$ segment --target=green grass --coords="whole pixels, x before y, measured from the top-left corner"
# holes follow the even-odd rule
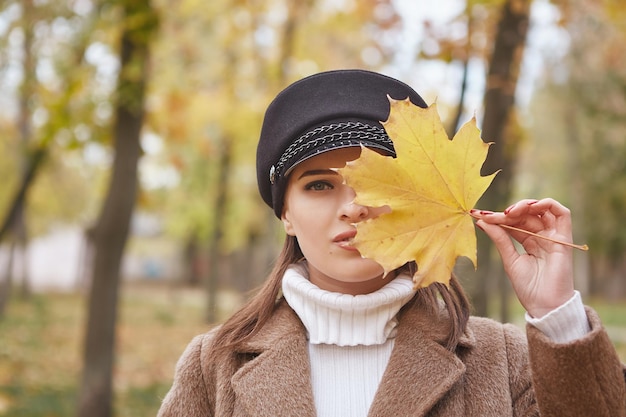
[[[46,416],[70,416],[75,414],[74,406],[75,402],[75,392],[74,387],[54,387],[42,385],[22,385],[16,382],[14,384],[2,387],[0,390],[0,401],[2,401],[0,414],[4,417],[23,417]]]
[[[74,415],[82,358],[83,327],[85,320],[85,298],[77,294],[40,294],[27,301],[13,299],[9,305],[4,318],[0,322],[0,417],[64,417]],[[116,415],[127,417],[146,417],[156,415],[161,400],[170,386],[176,361],[192,337],[207,330],[208,326],[203,322],[204,310],[204,294],[199,290],[174,290],[163,286],[134,286],[123,289],[117,337],[118,346],[114,379],[115,400],[114,407]],[[592,298],[587,302],[598,311],[615,344],[621,359],[626,362],[626,303],[609,303]],[[239,301],[237,295],[220,293],[220,317],[228,316]],[[512,308],[515,320],[523,313],[517,308]]]
[[[0,417],[64,417],[74,415],[82,360],[83,328],[86,315],[85,297],[78,294],[48,294],[35,296],[28,301],[12,299],[0,324]],[[174,290],[163,287],[132,286],[123,290],[117,334],[117,355],[114,375],[115,413],[119,416],[139,417],[156,415],[161,400],[171,385],[175,363],[192,337],[207,330],[209,326],[204,323],[204,296],[200,290]],[[228,294],[220,296],[222,315],[228,314],[238,299]]]
[[[596,310],[602,319],[604,326],[619,327],[626,329],[626,302],[609,302],[599,299],[593,298],[585,301],[585,302]]]

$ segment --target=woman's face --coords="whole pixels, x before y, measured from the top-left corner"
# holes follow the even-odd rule
[[[361,149],[357,147],[329,151],[298,164],[290,174],[286,191],[282,219],[286,233],[295,236],[308,263],[310,281],[323,289],[350,294],[365,294],[377,290],[389,282],[382,279],[383,268],[373,260],[362,258],[359,252],[349,243],[356,234],[355,223],[376,217],[389,209],[362,206],[354,203],[355,193],[352,188],[343,183],[343,177],[334,169],[344,167],[346,162],[358,158]]]

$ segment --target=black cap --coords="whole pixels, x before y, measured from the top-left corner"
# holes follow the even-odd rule
[[[266,110],[257,151],[257,178],[259,190],[263,199],[274,211],[280,219],[282,211],[284,194],[289,172],[299,163],[311,157],[333,149],[363,145],[395,156],[393,145],[380,122],[388,119],[390,108],[388,96],[397,100],[409,98],[412,103],[421,107],[428,107],[422,98],[408,85],[390,77],[366,70],[337,70],[316,74],[295,82],[279,93]]]

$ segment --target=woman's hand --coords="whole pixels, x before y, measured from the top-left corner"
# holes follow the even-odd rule
[[[511,206],[503,212],[497,213],[473,210],[471,215],[479,219],[476,223],[493,241],[503,261],[504,268],[521,303],[532,317],[539,318],[568,301],[574,295],[572,248],[562,244],[498,226],[499,225],[508,225],[554,239],[572,243],[572,228],[570,210],[551,198],[542,200],[522,200]],[[519,242],[525,250],[518,252],[511,238]]]

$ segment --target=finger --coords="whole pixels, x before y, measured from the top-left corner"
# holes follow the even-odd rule
[[[571,213],[569,209],[557,201],[549,198],[540,201],[531,207],[531,212],[543,212],[546,219],[552,219],[552,223],[551,225],[559,231],[563,231],[567,232],[571,231]]]
[[[565,215],[569,215],[569,210],[557,201],[549,198],[539,200],[533,199],[527,199],[521,200],[513,204],[504,210],[504,214],[512,218],[528,215],[542,215],[547,212],[551,212],[556,216]]]
[[[549,198],[544,198],[546,199],[538,200],[534,203],[528,203],[527,206],[531,214],[537,214],[548,211],[552,213],[556,216],[570,216],[570,210],[566,207],[557,201],[553,199]]]
[[[497,225],[487,223],[481,219],[476,222],[477,227],[484,231],[493,242],[504,262],[507,260],[512,263],[519,255],[509,234],[504,229]]]
[[[527,209],[519,209],[514,213],[510,212],[505,214],[505,212],[500,213],[496,213],[481,211],[472,212],[473,216],[482,220],[487,223],[494,225],[506,225],[534,232],[535,233],[545,229],[546,227],[545,221],[539,215],[529,215]]]
[[[540,200],[532,199],[523,199],[511,205],[506,209],[504,210],[504,214],[511,217],[518,217],[527,214],[530,207],[538,203]]]
[[[473,210],[471,215],[484,219],[487,223],[496,224],[505,224],[516,227],[535,232],[555,228],[559,230],[571,230],[571,215],[569,210],[564,206],[555,200],[547,197],[546,199],[538,200],[529,199],[521,200],[510,206],[501,213],[495,213],[487,211]]]
[[[572,241],[572,230],[571,213],[569,209],[554,199],[546,198],[533,203],[529,203],[526,208],[530,219],[535,218],[540,220],[540,223],[535,220],[528,220],[527,225],[524,229],[537,233],[550,235],[561,236],[560,239],[570,242]]]

